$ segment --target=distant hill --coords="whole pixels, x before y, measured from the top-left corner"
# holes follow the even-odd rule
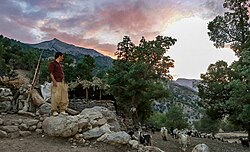
[[[60,51],[60,52],[69,54],[74,56],[74,58],[78,61],[83,58],[84,55],[88,55],[92,56],[95,60],[96,67],[95,72],[98,71],[110,68],[111,66],[112,68],[112,63],[113,59],[110,57],[104,55],[93,49],[91,49],[80,47],[75,46],[71,44],[68,44],[59,40],[55,38],[53,40],[41,42],[42,43],[32,44],[28,44],[31,46],[35,48],[50,50],[54,52]]]
[[[99,56],[104,57],[104,55],[100,53],[93,49],[89,49],[81,47],[73,46],[75,45],[65,43],[55,38],[53,40],[41,42],[42,43],[32,44],[29,45],[35,48],[44,49],[49,49],[55,51],[61,51],[59,52],[70,54],[76,57],[85,55],[89,55],[93,57],[95,57]]]

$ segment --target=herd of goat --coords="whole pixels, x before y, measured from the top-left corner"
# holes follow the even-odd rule
[[[209,134],[203,133],[198,132],[196,129],[189,130],[189,129],[178,130],[177,128],[175,129],[171,128],[169,131],[166,127],[163,127],[159,130],[163,140],[167,141],[168,140],[171,138],[178,140],[180,144],[180,149],[181,147],[182,151],[186,151],[189,144],[190,146],[191,142],[191,137],[209,138],[218,140],[223,141],[223,138],[214,137],[216,136],[212,133]],[[129,130],[128,133],[131,137],[132,140],[136,140],[140,142],[139,143],[144,145],[147,146],[151,146],[152,144],[152,136],[148,133],[147,133],[140,127],[141,128],[133,129]],[[198,144],[193,148],[192,152],[209,152],[209,149],[207,145],[205,144]],[[246,139],[240,138],[241,144],[245,147],[249,147],[249,139]],[[154,133],[155,129],[151,128],[152,133]]]

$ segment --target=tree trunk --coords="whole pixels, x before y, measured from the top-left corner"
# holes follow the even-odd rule
[[[88,99],[88,89],[86,87],[86,99]]]
[[[101,94],[101,90],[100,88],[99,100],[101,100],[102,95]]]
[[[248,136],[249,141],[250,139],[250,129],[247,130]]]

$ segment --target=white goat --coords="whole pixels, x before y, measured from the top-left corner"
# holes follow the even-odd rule
[[[210,152],[208,146],[205,144],[200,144],[196,145],[193,149],[192,152]]]
[[[181,145],[181,149],[184,151],[186,151],[188,143],[188,135],[184,134],[180,134],[179,137],[179,141]]]
[[[161,131],[161,135],[164,141],[165,139],[167,142],[168,138],[168,130],[164,127],[162,127],[160,133]]]

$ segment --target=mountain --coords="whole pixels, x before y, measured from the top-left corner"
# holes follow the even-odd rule
[[[203,110],[199,105],[200,99],[198,95],[198,89],[191,85],[192,83],[190,82],[198,82],[201,80],[189,79],[180,79],[178,80],[169,82],[168,87],[170,91],[170,96],[169,98],[156,101],[153,102],[153,111],[157,111],[162,113],[167,112],[172,104],[179,106],[183,108],[183,112],[186,116],[187,119],[188,117],[188,122],[191,124],[195,121],[199,120],[202,116],[202,112]]]
[[[197,85],[199,84],[200,80],[194,79],[179,78],[175,81],[175,82],[180,85],[183,86],[187,87],[197,92],[198,92],[198,88]]]
[[[95,57],[99,56],[104,57],[104,55],[100,53],[93,49],[89,49],[81,47],[73,46],[75,45],[65,43],[55,38],[53,40],[41,42],[42,43],[32,44],[29,45],[35,48],[43,49],[47,49],[55,51],[61,51],[59,52],[70,54],[76,57],[85,55],[89,55],[93,57]]]

